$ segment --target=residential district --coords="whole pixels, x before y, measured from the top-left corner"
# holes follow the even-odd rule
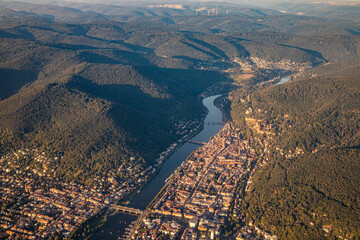
[[[184,141],[201,127],[200,120],[180,121],[175,124],[175,133],[180,140],[161,153],[155,164],[143,170],[139,168],[139,161],[134,157],[129,156],[128,165],[122,165],[117,169],[111,169],[101,177],[94,179],[93,187],[87,187],[79,183],[62,181],[58,176],[58,169],[62,158],[61,153],[55,156],[37,149],[27,149],[14,151],[4,155],[0,155],[0,205],[1,209],[0,216],[0,239],[47,239],[51,236],[56,236],[63,238],[70,236],[74,229],[95,215],[100,213],[109,206],[128,196],[131,192],[136,192],[140,187],[148,182],[167,157],[176,147],[178,143]]]
[[[45,152],[40,152],[35,149],[31,150],[27,149],[9,153],[9,154],[0,157],[0,177],[1,183],[0,192],[1,198],[0,202],[1,206],[0,219],[0,239],[47,239],[54,234],[62,237],[66,237],[78,226],[92,216],[100,212],[106,206],[112,202],[121,198],[136,188],[141,181],[146,181],[147,177],[154,169],[148,168],[142,172],[133,167],[129,167],[124,170],[122,166],[118,170],[130,175],[135,174],[138,180],[135,182],[133,177],[121,184],[113,177],[114,172],[109,172],[103,179],[98,179],[93,188],[87,188],[80,184],[61,181],[57,176],[57,168],[60,162],[61,156],[55,157],[50,157],[46,156]],[[110,188],[105,188],[106,183],[112,183]]]
[[[272,126],[265,124],[259,120],[248,118],[246,124],[267,138],[254,138],[262,147],[263,154],[256,154],[251,142],[243,138],[240,132],[233,123],[226,124],[222,130],[207,143],[194,152],[172,175],[163,189],[149,206],[147,211],[140,217],[131,237],[137,239],[276,239],[276,236],[272,236],[246,221],[239,208],[244,191],[248,191],[251,185],[254,172],[268,161],[264,153],[268,146],[268,141],[273,135]],[[52,236],[68,237],[80,225],[90,218],[136,190],[154,174],[155,170],[172,151],[177,146],[174,144],[161,154],[154,167],[151,166],[142,171],[134,165],[122,166],[105,174],[102,178],[96,179],[94,186],[89,188],[74,182],[70,183],[62,181],[57,177],[57,169],[62,156],[50,156],[36,149],[31,149],[20,150],[1,156],[0,161],[1,196],[0,229],[0,239],[47,239]],[[181,142],[189,132],[181,130],[188,129],[187,125],[197,125],[197,122],[187,123],[183,122],[176,127],[182,131]],[[236,231],[227,231],[227,227],[234,218],[238,222]],[[119,180],[116,176],[121,172],[125,180]],[[132,162],[136,163],[136,159],[132,158]]]
[[[246,222],[240,210],[239,206],[243,192],[248,190],[252,182],[252,177],[257,168],[265,164],[268,160],[264,154],[256,154],[249,141],[242,138],[240,130],[235,128],[234,123],[227,123],[220,133],[211,138],[209,142],[194,152],[173,174],[163,189],[149,206],[144,216],[140,218],[132,239],[235,239],[276,239],[276,236],[272,236],[258,228],[252,226],[251,222]],[[237,231],[226,231],[226,227],[232,219],[238,219]],[[266,151],[271,134],[266,138],[257,140],[263,147],[262,149]],[[272,127],[256,121],[256,128],[270,129]]]

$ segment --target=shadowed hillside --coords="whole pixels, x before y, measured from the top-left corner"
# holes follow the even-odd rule
[[[359,37],[356,33],[359,26],[350,22],[281,14],[277,11],[242,7],[229,4],[218,9],[218,15],[200,11],[197,16],[193,13],[200,5],[186,6],[182,9],[167,9],[157,6],[128,7],[68,3],[63,6],[10,2],[1,2],[0,17],[0,75],[0,123],[2,133],[1,148],[2,153],[21,148],[37,148],[64,154],[60,171],[63,177],[70,180],[74,176],[82,182],[92,182],[91,177],[99,175],[111,166],[127,162],[130,156],[138,156],[136,164],[143,167],[154,162],[159,153],[179,138],[174,132],[175,123],[200,119],[203,109],[198,96],[208,88],[215,85],[222,88],[229,88],[228,69],[242,73],[243,63],[253,68],[249,84],[266,81],[277,76],[284,68],[282,64],[290,64],[293,71],[299,70],[299,66],[314,67],[329,62],[359,61]],[[216,8],[216,3],[209,3],[208,9]],[[226,12],[231,6],[233,12]]]

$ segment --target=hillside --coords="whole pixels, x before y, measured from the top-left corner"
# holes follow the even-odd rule
[[[232,115],[239,125],[243,126],[245,117],[250,116],[274,124],[279,134],[270,141],[268,156],[271,161],[256,172],[253,179],[253,186],[246,196],[242,206],[248,221],[252,220],[254,224],[278,236],[282,239],[321,239],[327,234],[331,239],[335,239],[337,235],[356,240],[360,233],[358,227],[360,223],[359,187],[360,141],[359,108],[360,104],[360,90],[359,67],[358,63],[348,64],[346,69],[338,71],[345,66],[333,64],[313,69],[310,77],[301,76],[299,80],[282,85],[250,90],[240,90],[232,94]],[[249,107],[255,111],[250,114],[244,114]]]
[[[330,2],[326,2],[322,3],[320,2],[308,3],[303,3],[299,2],[295,3],[281,3],[271,7],[278,10],[285,11],[291,14],[300,14],[304,15],[331,18],[337,18],[359,22],[360,21],[358,13],[360,7],[358,2],[344,2],[337,4]]]
[[[277,5],[275,10],[228,3],[208,2],[173,4],[145,4],[141,2],[111,2],[95,4],[88,2],[53,1],[49,5],[23,2],[0,0],[0,158],[2,185],[0,238],[15,233],[15,237],[40,236],[44,239],[55,239],[59,236],[80,235],[96,231],[98,219],[82,224],[112,204],[123,201],[153,177],[167,155],[177,144],[198,129],[205,114],[201,99],[205,94],[218,94],[234,90],[228,99],[220,98],[217,103],[225,109],[231,104],[231,114],[236,126],[224,140],[223,145],[236,143],[232,138],[238,139],[239,149],[233,157],[241,161],[244,172],[228,179],[222,170],[214,175],[229,187],[229,192],[223,192],[218,185],[219,199],[225,207],[209,206],[207,214],[215,215],[221,223],[215,226],[221,237],[232,239],[243,228],[245,235],[255,232],[249,223],[283,239],[359,239],[360,213],[360,108],[360,26],[357,14],[358,6],[348,7],[327,5],[323,12],[319,10],[322,6],[289,4]],[[262,119],[268,130],[258,134],[246,126],[246,117]],[[292,74],[290,82],[282,85],[273,85],[281,76]],[[196,203],[202,204],[207,201],[208,195],[203,198]],[[177,209],[176,214],[183,214],[183,209]],[[237,198],[233,201],[229,196],[233,193]]]
[[[198,119],[203,112],[203,108],[197,96],[210,86],[219,81],[229,81],[219,73],[189,69],[160,68],[152,64],[153,58],[136,52],[130,44],[112,43],[105,40],[95,39],[82,35],[84,26],[51,23],[37,20],[33,26],[5,29],[14,34],[1,37],[1,71],[2,75],[1,86],[0,119],[2,136],[1,153],[27,148],[36,148],[51,154],[64,155],[57,175],[66,180],[75,180],[90,185],[94,176],[101,176],[120,164],[144,167],[155,162],[157,155],[180,137],[172,133],[177,122]],[[129,162],[129,157],[135,157],[136,162]]]
[[[0,74],[0,126],[3,135],[1,149],[2,154],[20,148],[39,148],[64,155],[60,171],[63,177],[70,180],[75,176],[80,182],[91,182],[92,176],[100,175],[111,166],[128,162],[129,156],[137,156],[134,165],[144,167],[153,164],[160,153],[182,136],[175,135],[175,126],[179,121],[188,122],[199,119],[203,111],[198,95],[211,86],[216,85],[222,88],[229,88],[228,69],[243,73],[243,65],[251,65],[253,78],[247,84],[265,81],[274,78],[283,70],[296,71],[307,69],[329,62],[359,61],[359,36],[355,34],[359,26],[347,21],[324,20],[319,18],[281,14],[277,11],[229,5],[219,8],[219,14],[200,11],[197,16],[192,13],[203,4],[186,6],[182,9],[168,9],[157,6],[132,6],[128,8],[121,6],[66,3],[65,6],[36,4],[4,1],[0,3]],[[237,12],[225,14],[229,6]],[[217,7],[216,3],[208,4],[208,9]],[[85,167],[90,163],[98,167]],[[88,129],[94,129],[89,136]]]

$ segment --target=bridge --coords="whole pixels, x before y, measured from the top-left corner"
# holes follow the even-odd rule
[[[225,123],[223,122],[204,122],[205,125],[225,125]]]
[[[204,145],[208,143],[205,142],[195,141],[191,140],[187,140],[187,142],[198,145]]]
[[[112,204],[109,206],[113,209],[117,209],[115,210],[121,211],[125,213],[128,213],[138,215],[142,215],[143,213],[143,211],[139,209],[136,209],[124,206]]]

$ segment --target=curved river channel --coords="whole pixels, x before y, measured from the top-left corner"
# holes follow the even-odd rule
[[[147,206],[163,187],[167,178],[173,173],[190,154],[201,146],[190,143],[186,143],[178,148],[165,162],[162,166],[158,174],[132,198],[130,202],[127,206],[138,209],[144,210]],[[131,223],[137,219],[137,216],[121,213],[117,213],[107,217],[107,224],[99,229],[100,230],[90,238],[91,240],[110,239],[121,239]],[[223,121],[222,113],[214,104],[214,100],[221,95],[217,95],[209,97],[203,99],[203,105],[208,109],[208,113],[204,121],[204,126],[203,130],[190,140],[201,142],[208,142],[210,137],[214,136],[222,129],[223,125],[217,124],[205,124],[208,123],[219,123]]]
[[[173,173],[190,154],[200,146],[189,143],[185,143],[172,154],[165,162],[158,173],[146,186],[142,188],[140,192],[133,197],[127,206],[138,209],[144,210],[146,207],[163,187],[167,178]],[[100,228],[100,230],[89,239],[92,240],[110,239],[109,240],[121,239],[129,226],[136,221],[137,216],[121,213],[117,213],[111,216],[108,216],[106,225]],[[204,126],[203,130],[190,140],[202,142],[208,142],[210,137],[214,136],[222,129],[223,125],[205,124],[208,123],[218,123],[223,121],[223,117],[222,113],[214,104],[214,100],[221,95],[216,95],[210,97],[204,98],[203,101],[204,106],[208,109],[208,113],[204,121]],[[289,81],[289,77],[284,75],[276,85],[280,85]]]

